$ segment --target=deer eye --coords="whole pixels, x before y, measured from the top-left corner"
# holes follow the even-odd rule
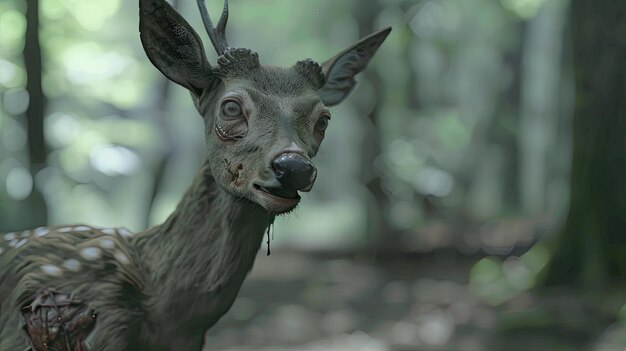
[[[315,127],[315,131],[320,133],[324,133],[327,128],[328,128],[330,119],[330,116],[325,114],[316,122]]]
[[[224,116],[229,117],[238,117],[242,116],[243,112],[243,110],[241,106],[238,102],[232,100],[228,100],[223,104],[222,108],[222,112]]]
[[[245,118],[244,111],[239,101],[232,99],[227,99],[222,103],[221,112],[215,122],[215,133],[223,140],[230,140],[232,141],[239,140],[245,137],[248,131],[247,119]]]

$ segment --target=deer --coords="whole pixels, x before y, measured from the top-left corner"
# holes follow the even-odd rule
[[[203,119],[206,145],[206,159],[176,208],[164,223],[134,234],[123,228],[99,228],[82,224],[45,227],[0,235],[0,350],[73,351],[201,350],[205,345],[205,334],[231,307],[245,278],[251,270],[266,233],[276,217],[292,212],[301,201],[300,193],[311,191],[318,172],[312,160],[320,148],[331,118],[330,109],[346,99],[356,85],[355,76],[363,71],[390,32],[389,27],[365,37],[321,64],[311,59],[302,60],[287,68],[261,64],[258,54],[250,49],[230,47],[226,39],[229,6],[226,0],[219,21],[214,26],[204,0],[196,0],[202,21],[218,57],[215,65],[209,64],[200,36],[182,16],[164,0],[139,0],[139,29],[141,42],[148,59],[168,79],[187,89],[198,112]]]

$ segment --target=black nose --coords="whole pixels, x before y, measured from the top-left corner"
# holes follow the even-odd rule
[[[317,172],[316,169],[310,161],[305,157],[296,153],[285,153],[281,154],[273,160],[272,165],[276,178],[285,189],[296,191],[306,191],[310,190],[315,180]]]

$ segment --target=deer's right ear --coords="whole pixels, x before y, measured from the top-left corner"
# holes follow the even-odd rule
[[[208,63],[200,37],[182,16],[164,0],[139,0],[140,22],[139,26],[141,42],[148,57],[155,67],[165,75],[170,80],[188,89],[198,97],[201,93],[203,88],[207,87],[213,80],[210,64]]]

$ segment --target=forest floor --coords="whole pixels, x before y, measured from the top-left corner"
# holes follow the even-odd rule
[[[405,350],[444,351],[562,351],[626,351],[626,327],[616,318],[626,295],[623,289],[616,289],[591,298],[563,288],[523,293],[507,302],[496,306],[488,305],[479,299],[468,284],[470,268],[479,259],[445,254],[368,259],[360,257],[317,255],[280,251],[268,257],[261,252],[251,275],[245,283],[231,311],[208,333],[205,350],[263,350],[386,351]]]

